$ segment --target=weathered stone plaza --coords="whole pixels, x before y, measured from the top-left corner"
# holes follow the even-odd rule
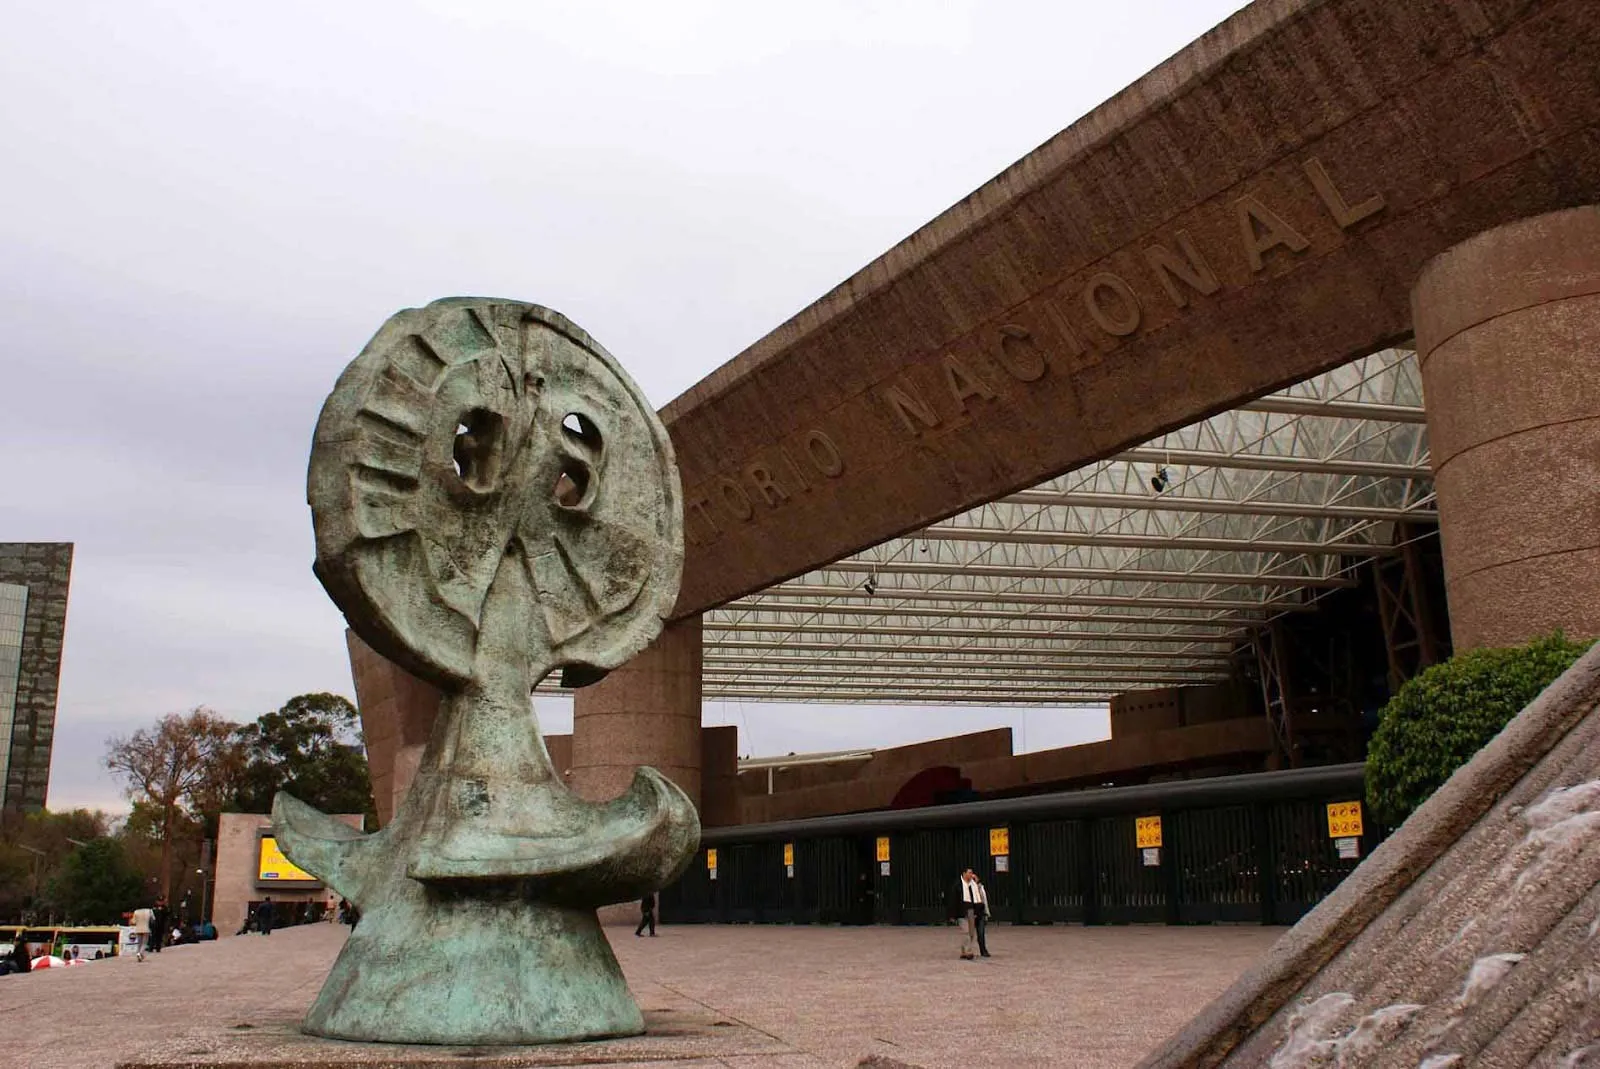
[[[607,929],[632,990],[646,1016],[646,1036],[513,1052],[482,1047],[394,1047],[312,1040],[297,1028],[345,939],[343,927],[325,924],[167,951],[139,965],[130,959],[0,985],[0,1017],[30,1022],[7,1046],[4,1064],[40,1069],[109,1069],[110,1065],[167,1069],[241,1065],[366,1069],[377,1066],[683,1066],[695,1069],[817,1069],[852,1066],[873,1055],[923,1069],[1013,1065],[1078,1069],[1128,1069],[1261,955],[1282,930],[1249,926],[1196,929],[1046,927],[992,931],[993,959],[976,963],[956,961],[954,927],[871,928],[665,927],[657,939],[634,938],[628,928]]]

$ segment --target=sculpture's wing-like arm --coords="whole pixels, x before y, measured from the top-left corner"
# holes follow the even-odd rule
[[[336,818],[327,815],[280,790],[275,796],[272,807],[273,829],[281,848],[298,866],[315,875],[340,895],[361,907],[370,880],[383,863],[380,837],[367,835]]]

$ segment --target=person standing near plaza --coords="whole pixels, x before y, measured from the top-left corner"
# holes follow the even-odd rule
[[[991,956],[986,944],[986,923],[988,912],[988,902],[986,890],[970,866],[962,873],[960,886],[963,936],[960,955],[963,960],[974,960],[974,945],[981,956],[986,958]]]
[[[648,926],[650,937],[656,937],[656,921],[655,917],[656,897],[654,892],[648,892],[641,900],[641,920],[635,932],[636,937],[641,936]]]
[[[848,923],[855,925],[873,925],[875,911],[875,894],[872,877],[868,871],[860,871],[858,875],[853,897],[853,909]]]
[[[169,910],[164,896],[158,896],[154,906],[150,911],[149,928],[147,943],[148,950],[152,953],[160,953],[170,927]]]
[[[257,926],[262,935],[269,935],[272,929],[274,908],[270,895],[265,897],[263,902],[257,908]]]
[[[10,957],[12,971],[18,973],[25,973],[31,971],[32,962],[27,943],[23,937],[24,933],[19,930],[16,934]]]

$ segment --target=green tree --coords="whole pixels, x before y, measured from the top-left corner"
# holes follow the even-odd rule
[[[122,915],[141,905],[144,894],[144,878],[128,859],[120,842],[110,836],[90,840],[70,853],[50,883],[49,898],[65,919],[73,923],[94,924],[117,924]]]
[[[107,834],[111,821],[103,812],[78,809],[64,812],[37,811],[25,814],[10,812],[0,819],[0,921],[44,921],[55,907],[46,891],[77,842],[89,841]]]
[[[14,843],[0,842],[0,923],[23,923],[25,912],[32,907],[34,898],[33,883],[36,861],[34,857]]]
[[[268,812],[275,793],[281,789],[326,812],[375,814],[366,756],[360,733],[357,710],[350,701],[332,693],[313,693],[292,697],[277,711],[266,714],[237,732],[245,761],[233,802],[243,812]]]
[[[169,714],[153,727],[109,740],[105,762],[108,769],[121,780],[128,797],[136,806],[143,803],[158,817],[160,853],[158,882],[161,895],[171,896],[174,845],[186,822],[218,805],[239,772],[239,744],[235,737],[238,726],[202,706],[186,714]]]
[[[1385,707],[1369,747],[1366,768],[1367,802],[1378,820],[1391,827],[1399,825],[1440,786],[1586,650],[1589,643],[1571,643],[1558,633],[1516,648],[1468,650],[1426,670],[1407,682]]]

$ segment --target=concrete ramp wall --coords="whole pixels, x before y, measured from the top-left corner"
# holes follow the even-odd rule
[[[1141,1069],[1224,1066],[1305,1069],[1316,1066],[1428,1069],[1600,1066],[1600,650],[1598,644],[1465,766],[1326,900],[1286,935],[1267,957],[1141,1065]]]

